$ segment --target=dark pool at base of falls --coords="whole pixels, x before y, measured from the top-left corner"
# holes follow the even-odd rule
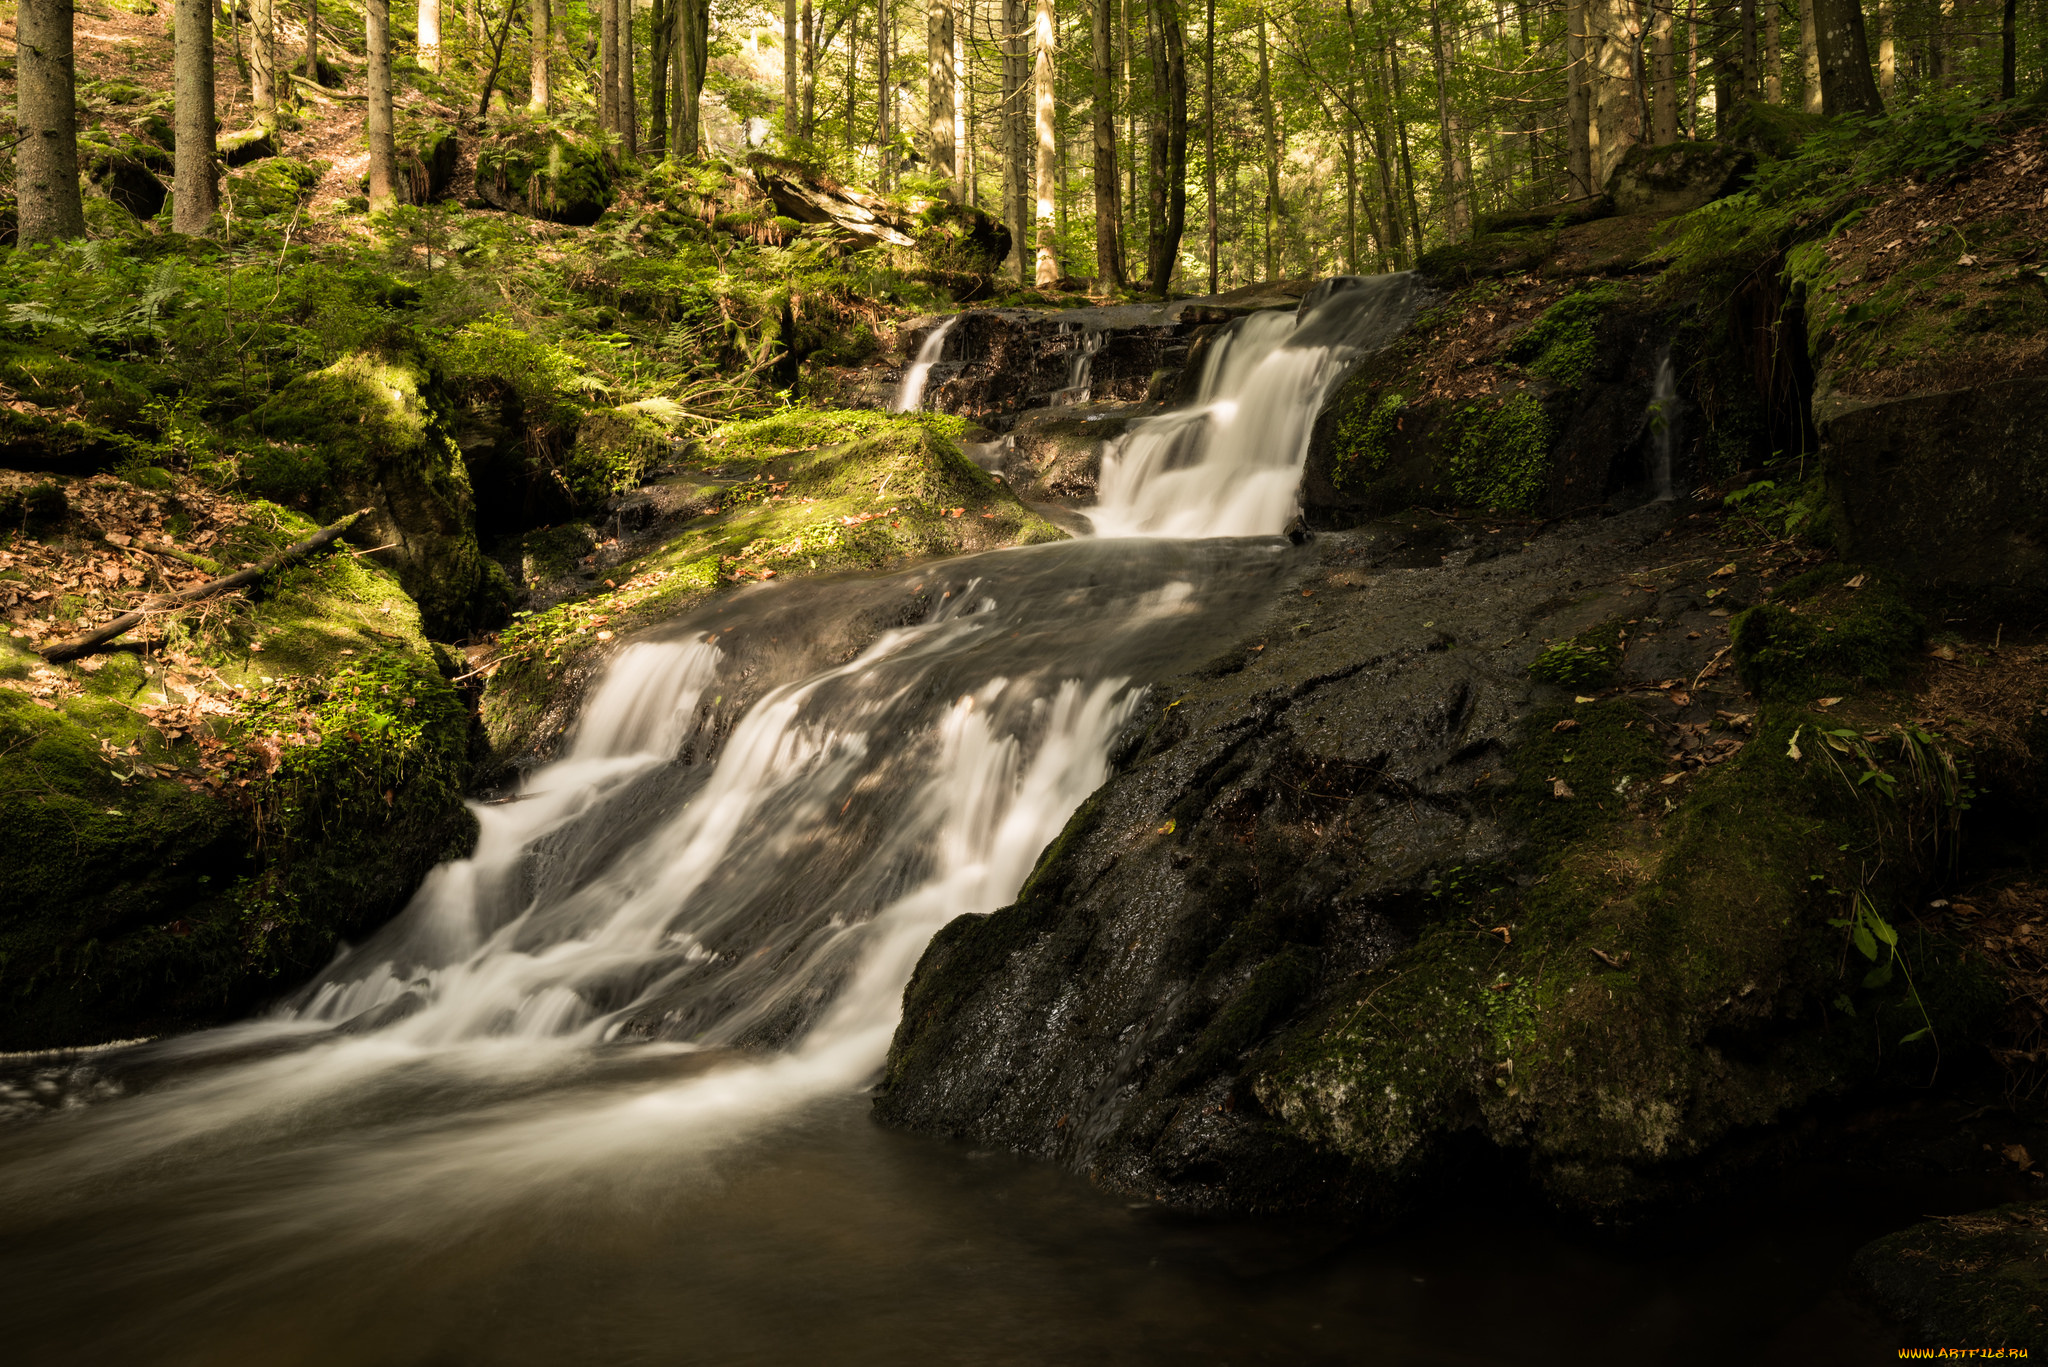
[[[456,1202],[417,1223],[393,1211],[387,1225],[340,1236],[318,1218],[297,1224],[286,1213],[348,1158],[341,1142],[161,1184],[139,1203],[113,1202],[48,1223],[14,1218],[0,1239],[9,1360],[21,1363],[499,1364],[1087,1363],[1858,1363],[1892,1357],[1887,1331],[1846,1295],[1846,1263],[1860,1220],[1824,1204],[1776,1206],[1768,1223],[1725,1219],[1717,1233],[1634,1243],[1554,1229],[1523,1211],[1458,1208],[1391,1236],[1306,1225],[1190,1221],[1109,1198],[1059,1169],[884,1130],[869,1122],[862,1098],[813,1103],[725,1162],[651,1158],[601,1184],[575,1184],[479,1214]],[[659,1066],[646,1060],[586,1091],[608,1094],[647,1088]],[[528,1104],[573,1105],[600,1097],[560,1093]],[[460,1127],[465,1120],[420,1116],[420,1127]],[[251,1219],[270,1200],[280,1219]]]

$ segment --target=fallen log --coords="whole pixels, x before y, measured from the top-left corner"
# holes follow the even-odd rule
[[[125,614],[86,635],[52,645],[39,653],[50,663],[60,663],[97,653],[109,648],[117,638],[144,622],[150,615],[211,598],[254,583],[268,573],[306,557],[338,540],[353,522],[371,511],[363,508],[289,546],[260,563],[175,593],[153,596],[135,610]]]

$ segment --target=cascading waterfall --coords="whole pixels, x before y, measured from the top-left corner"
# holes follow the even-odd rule
[[[924,393],[931,370],[941,361],[946,338],[959,321],[959,314],[942,322],[924,339],[902,381],[890,411],[900,413],[917,412],[922,405]]]
[[[1282,530],[1297,512],[1297,491],[1316,415],[1353,360],[1396,337],[1428,293],[1418,276],[1406,273],[1325,281],[1293,311],[1272,310],[1249,315],[1214,340],[1203,359],[1196,397],[1190,406],[1138,421],[1103,453],[1099,505],[1089,513],[1098,536],[1206,537],[1271,534]]]
[[[1049,402],[1053,407],[1088,402],[1092,393],[1092,361],[1105,345],[1106,333],[1099,329],[1084,329],[1078,333],[1078,341],[1068,354],[1065,385],[1049,394]]]
[[[1660,357],[1647,416],[1651,439],[1652,468],[1650,472],[1655,501],[1666,502],[1674,499],[1672,457],[1679,412],[1675,370],[1667,347]]]

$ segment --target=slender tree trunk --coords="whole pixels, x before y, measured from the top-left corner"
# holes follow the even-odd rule
[[[390,0],[365,0],[367,55],[367,101],[365,115],[365,134],[368,147],[368,200],[371,213],[385,212],[396,206],[395,148],[394,144],[391,33],[389,8]]]
[[[634,31],[634,0],[615,0],[619,7],[620,54],[619,58],[620,112],[625,155],[628,160],[637,160],[639,143]]]
[[[1205,39],[1205,109],[1204,126],[1205,148],[1205,191],[1207,223],[1208,290],[1211,296],[1219,292],[1218,256],[1219,248],[1219,222],[1217,200],[1215,133],[1216,112],[1215,99],[1215,0],[1207,0]]]
[[[1823,112],[1822,82],[1816,18],[1816,0],[1800,0],[1802,79],[1803,104],[1806,112],[1817,115]]]
[[[214,0],[175,0],[174,111],[175,125],[173,231],[195,237],[208,235],[218,207],[214,73]],[[63,86],[67,93],[72,89],[68,75]]]
[[[1056,287],[1062,275],[1058,254],[1054,220],[1056,181],[1056,124],[1054,52],[1056,44],[1054,0],[1037,0],[1036,9],[1034,74],[1036,147],[1036,284],[1042,288]]]
[[[1266,193],[1264,224],[1264,279],[1270,281],[1276,278],[1279,262],[1276,250],[1281,203],[1281,193],[1279,172],[1280,149],[1266,30],[1266,14],[1263,6],[1258,10],[1257,29],[1257,49],[1259,65],[1259,96],[1263,126]]]
[[[954,99],[957,76],[954,64],[954,16],[950,0],[932,0],[927,9],[929,156],[931,174],[953,181],[956,175],[956,137]]]
[[[549,0],[530,0],[529,24],[531,45],[529,110],[537,113],[545,112],[549,107],[551,100],[550,63],[553,36]]]
[[[1167,133],[1165,114],[1167,101],[1166,66],[1157,0],[1143,0],[1145,16],[1145,55],[1150,87],[1146,107],[1146,231],[1143,258],[1149,288],[1151,263],[1156,255],[1165,224]]]
[[[1466,236],[1470,225],[1466,180],[1467,170],[1454,126],[1448,87],[1448,69],[1456,60],[1454,50],[1445,36],[1437,0],[1430,0],[1430,18],[1441,152],[1440,163],[1444,172],[1444,213],[1447,240],[1456,241]]]
[[[848,41],[847,76],[845,90],[845,111],[844,132],[845,148],[849,165],[852,161],[856,142],[855,136],[857,105],[858,73],[858,57],[860,49],[860,20],[857,14],[852,21]]]
[[[1587,0],[1573,0],[1567,11],[1567,114],[1569,145],[1568,168],[1573,198],[1585,198],[1595,193],[1592,154],[1593,131],[1588,29],[1590,5]]]
[[[668,107],[670,92],[668,77],[673,26],[668,12],[674,0],[652,0],[650,15],[649,45],[650,103],[648,130],[648,152],[657,163],[665,158],[669,124]]]
[[[890,71],[891,41],[888,0],[877,0],[877,57],[876,72],[878,105],[877,118],[878,182],[881,189],[888,190],[891,184],[893,165],[893,94]]]
[[[1121,289],[1126,283],[1121,244],[1122,221],[1114,101],[1115,62],[1112,19],[1116,0],[1092,0],[1091,15],[1091,118],[1093,134],[1093,181],[1096,217],[1097,277],[1104,292]]]
[[[1030,277],[1029,216],[1026,210],[1028,172],[1026,168],[1023,109],[1028,69],[1023,55],[1028,11],[1023,0],[1000,0],[1001,105],[997,125],[1002,157],[1003,217],[1010,230],[1012,252],[1005,270],[1020,284]]]
[[[782,130],[786,143],[795,144],[799,139],[800,124],[799,81],[799,25],[798,0],[783,0],[783,107]]]
[[[1757,0],[1740,0],[1741,40],[1741,92],[1745,102],[1755,99],[1761,67],[1759,55]]]
[[[2017,98],[2017,0],[2005,0],[2002,17],[2001,98],[2011,100]],[[1884,51],[1881,60],[1890,65],[1890,39],[1886,37],[1881,44]]]
[[[801,58],[800,91],[801,114],[799,130],[801,142],[809,146],[816,138],[816,102],[819,17],[812,0],[803,0],[801,19]]]
[[[1388,43],[1389,68],[1393,95],[1393,122],[1397,137],[1411,232],[1413,259],[1419,261],[1426,241],[1416,188],[1416,181],[1406,119],[1402,117],[1403,91],[1397,41],[1390,37]]]
[[[1880,98],[1888,103],[1893,99],[1896,85],[1896,46],[1894,30],[1894,0],[1878,0],[1877,10],[1878,22],[1878,86]]]
[[[598,91],[596,95],[598,124],[601,129],[615,135],[622,134],[622,110],[619,98],[619,11],[621,0],[594,0],[597,8],[599,50]]]
[[[1358,275],[1358,243],[1357,222],[1359,197],[1357,183],[1357,142],[1355,130],[1347,124],[1344,135],[1345,229],[1345,273],[1352,275]]]
[[[250,0],[251,72],[251,98],[256,124],[265,127],[274,127],[277,119],[279,73],[277,59],[275,0]]]
[[[307,0],[307,10],[303,67],[306,79],[319,84],[318,53],[318,0]]]
[[[1151,291],[1161,299],[1168,297],[1185,227],[1187,116],[1187,88],[1184,27],[1176,0],[1153,0],[1162,39],[1164,63],[1165,122],[1164,195],[1148,270]]]
[[[1830,116],[1850,112],[1881,114],[1884,107],[1872,74],[1870,57],[1860,0],[1815,0],[1816,29],[1821,60],[1822,111]]]
[[[671,83],[674,93],[668,144],[671,156],[682,161],[697,157],[700,138],[699,110],[708,57],[709,0],[670,0],[674,15],[675,32],[671,44]]]
[[[416,12],[416,45],[419,64],[424,69],[438,74],[442,69],[440,0],[418,0]],[[255,20],[255,41],[259,46],[262,42],[263,21],[260,14]],[[253,0],[253,3],[269,6],[273,0]],[[252,68],[259,64],[252,61]]]
[[[1765,101],[1774,105],[1782,105],[1784,101],[1784,85],[1781,36],[1781,16],[1776,0],[1766,0],[1767,7],[1763,17]]]
[[[75,88],[74,19],[72,0],[22,0],[17,11],[17,119],[21,141],[17,155],[16,181],[19,242],[26,243],[81,237],[85,232],[79,177]]]
[[[1123,164],[1126,180],[1123,202],[1128,218],[1125,227],[1134,240],[1142,228],[1142,207],[1138,190],[1138,156],[1137,111],[1139,102],[1136,95],[1134,49],[1137,28],[1133,6],[1138,0],[1122,0],[1122,27],[1120,49],[1122,68],[1126,142],[1129,153]]]
[[[1675,15],[1671,0],[1652,0],[1655,5],[1652,22],[1653,84],[1653,145],[1662,146],[1676,142],[1678,137],[1677,90],[1675,68]]]

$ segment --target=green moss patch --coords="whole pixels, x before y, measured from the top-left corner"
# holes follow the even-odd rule
[[[1901,674],[1924,640],[1924,622],[1879,573],[1834,564],[1788,581],[1773,599],[1744,611],[1730,623],[1732,656],[1745,686],[1762,698],[1799,701],[1890,683]]]
[[[1506,348],[1506,359],[1522,364],[1529,372],[1572,388],[1584,383],[1600,359],[1596,335],[1600,323],[1611,308],[1626,296],[1619,286],[1597,285],[1572,291],[1547,310]]]

